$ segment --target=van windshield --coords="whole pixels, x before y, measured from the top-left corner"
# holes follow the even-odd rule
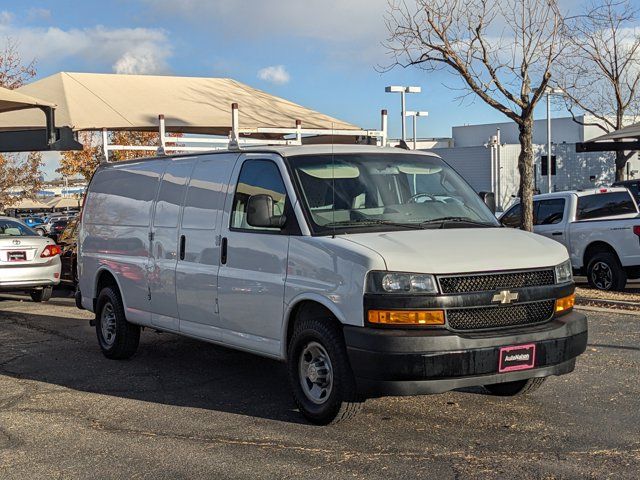
[[[411,155],[404,153],[364,153],[360,154],[313,155],[292,157],[291,162],[307,214],[311,221],[314,233],[334,233],[338,231],[369,230],[385,230],[459,227],[464,228],[499,227],[496,218],[476,193],[455,171],[439,158],[426,155]]]

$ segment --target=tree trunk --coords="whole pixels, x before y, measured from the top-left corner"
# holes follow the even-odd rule
[[[533,117],[530,115],[522,120],[524,121],[519,125],[519,140],[521,149],[518,159],[518,168],[520,176],[519,196],[522,207],[521,228],[527,231],[533,231],[533,198],[534,176],[534,160],[532,136],[533,130]]]
[[[632,154],[625,153],[624,151],[616,151],[615,164],[615,181],[621,181],[625,179],[625,168],[628,161],[631,158]]]

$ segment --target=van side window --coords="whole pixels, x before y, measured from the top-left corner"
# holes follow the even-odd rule
[[[233,206],[230,225],[231,228],[235,229],[267,231],[280,231],[280,228],[261,228],[249,226],[246,220],[246,208],[248,200],[252,195],[265,194],[269,195],[273,198],[274,208],[274,215],[280,215],[284,214],[286,199],[286,189],[278,168],[276,164],[267,160],[246,160],[243,165],[239,177],[233,202]]]
[[[534,207],[535,214],[535,225],[548,225],[560,223],[563,219],[565,206],[565,199],[551,199],[547,200],[539,200],[537,207]]]
[[[637,213],[637,210],[629,192],[610,192],[579,197],[577,211],[577,219],[582,220],[598,218],[614,215],[622,214]]]
[[[501,222],[504,225],[511,228],[519,228],[521,223],[521,206],[522,205],[518,204],[513,207],[502,217]]]

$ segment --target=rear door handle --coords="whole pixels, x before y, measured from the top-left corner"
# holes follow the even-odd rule
[[[226,264],[227,262],[227,255],[228,241],[226,237],[223,237],[221,241],[221,252],[220,261],[222,265]]]
[[[552,235],[555,236],[562,236],[563,234],[563,232],[553,232]]]
[[[180,260],[184,260],[185,256],[186,238],[185,235],[181,235],[180,240],[179,254],[179,258]]]

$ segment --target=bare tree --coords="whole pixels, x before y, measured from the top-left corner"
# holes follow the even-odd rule
[[[582,14],[567,20],[563,33],[568,46],[557,63],[554,73],[554,82],[566,92],[565,103],[574,120],[581,124],[599,127],[604,133],[622,128],[627,121],[636,122],[640,116],[640,30],[636,26],[640,10],[628,0],[597,0],[586,5]],[[623,180],[625,166],[633,153],[620,151],[616,153],[616,180]],[[581,112],[589,115],[585,121],[578,117]]]
[[[393,65],[416,66],[430,72],[442,70],[453,74],[462,80],[460,100],[470,95],[477,97],[518,124],[521,150],[518,163],[520,178],[519,194],[522,204],[522,228],[531,231],[533,227],[534,154],[532,141],[534,108],[543,97],[551,77],[551,67],[562,49],[561,32],[562,19],[555,0],[417,0],[410,5],[390,0],[386,24],[391,35],[386,45],[395,60]]]
[[[0,153],[0,211],[6,206],[20,201],[25,198],[33,198],[41,188],[42,184],[41,173],[42,161],[41,152],[32,152],[27,155]],[[0,86],[9,89],[19,88],[36,75],[35,60],[24,63],[18,51],[18,45],[13,39],[7,38],[3,47],[0,48]]]

